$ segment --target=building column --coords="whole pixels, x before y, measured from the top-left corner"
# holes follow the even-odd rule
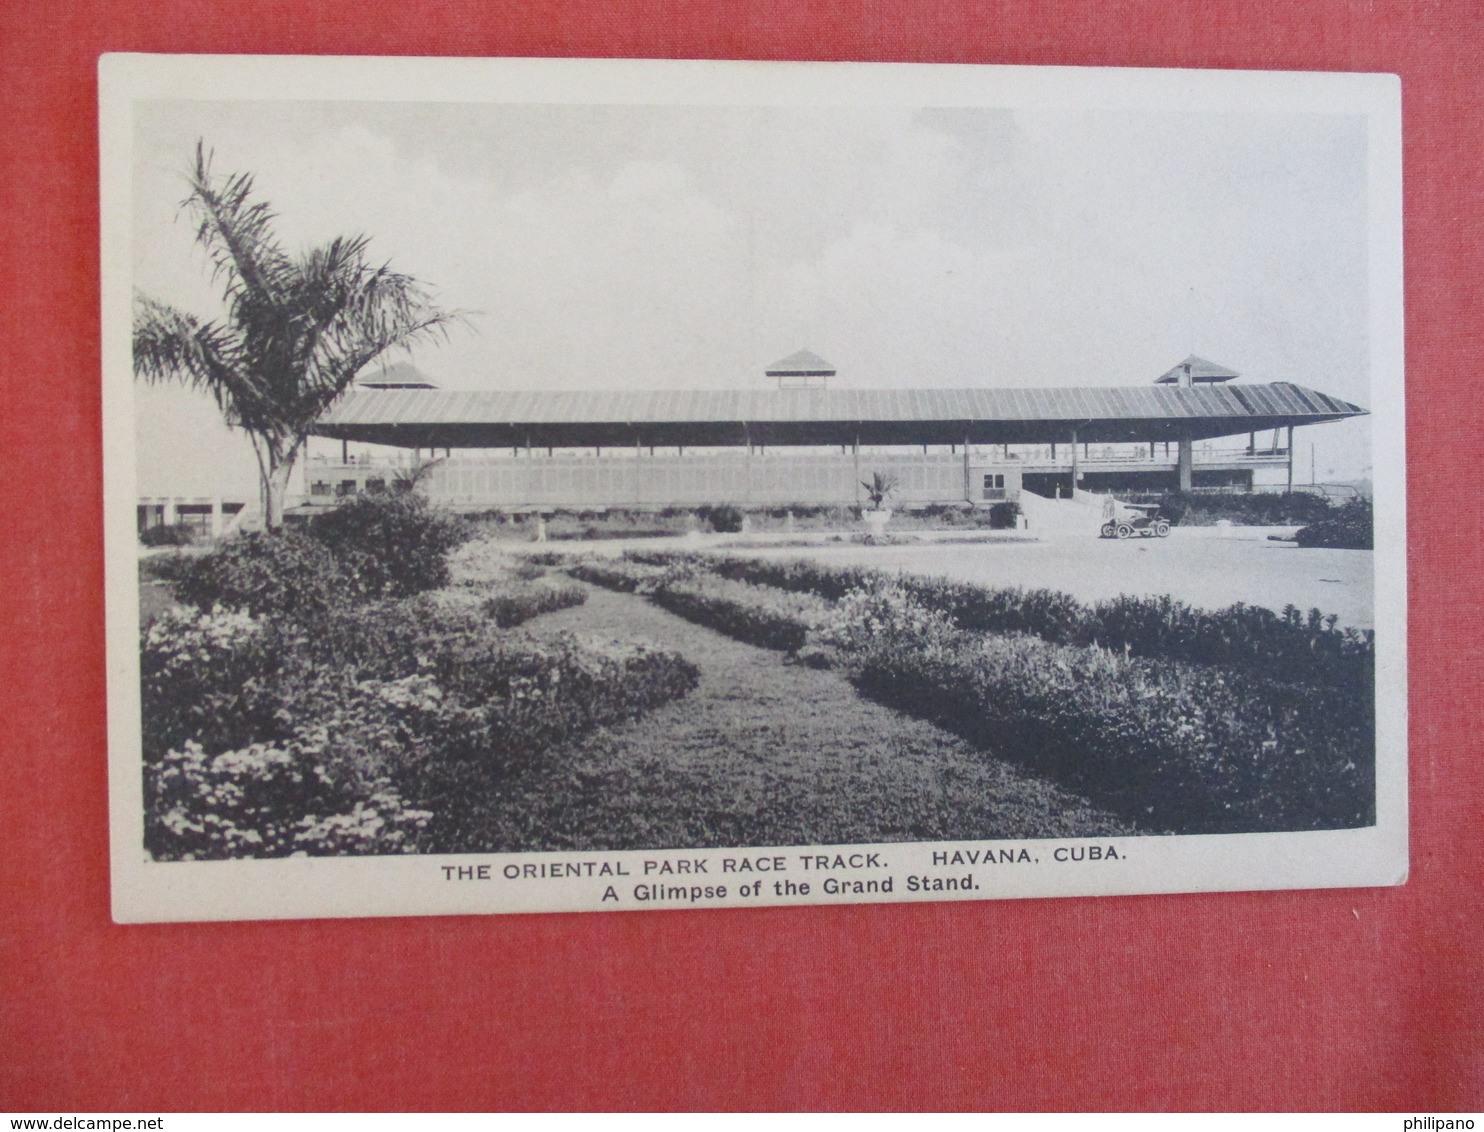
[[[211,501],[210,522],[209,530],[212,538],[220,538],[223,521],[223,500],[218,496]]]
[[[1079,483],[1078,442],[1076,429],[1074,427],[1071,432],[1071,475],[1072,493],[1074,497]]]
[[[1291,494],[1293,487],[1294,426],[1289,425],[1287,431],[1287,436],[1288,440],[1287,449],[1287,491]]]
[[[1192,490],[1193,480],[1193,442],[1187,438],[1183,438],[1178,441],[1178,490],[1183,493],[1187,493]]]
[[[173,526],[177,521],[176,505],[173,498],[165,501],[163,505],[162,521],[164,526]]]
[[[855,502],[859,505],[861,498],[861,489],[859,448],[860,444],[858,431],[852,445],[854,490]]]
[[[974,499],[971,480],[970,455],[969,437],[966,433],[963,449],[963,481],[965,501],[972,503]]]

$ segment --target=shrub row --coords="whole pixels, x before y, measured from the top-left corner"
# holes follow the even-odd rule
[[[1189,493],[1169,492],[1128,496],[1129,501],[1157,502],[1163,515],[1173,523],[1190,526],[1211,525],[1223,519],[1246,525],[1289,525],[1318,521],[1331,513],[1331,505],[1324,497],[1308,492],[1276,493],[1259,492],[1245,493]]]
[[[698,671],[674,651],[557,639],[540,643],[494,631],[476,602],[446,600],[443,594],[332,611],[311,631],[300,625],[230,611],[166,613],[146,630],[142,641],[146,846],[159,859],[395,852],[450,845],[445,815],[551,744],[605,723],[632,717],[691,690]]]
[[[1371,713],[1362,705],[1320,689],[1264,682],[1260,688],[1175,663],[1129,659],[1103,650],[1057,645],[1031,638],[978,637],[939,651],[878,648],[865,655],[850,670],[862,693],[935,723],[1050,776],[1137,821],[1183,834],[1360,827],[1374,821]]]
[[[1294,536],[1300,547],[1319,547],[1341,549],[1372,549],[1374,543],[1372,502],[1367,499],[1360,498],[1349,501],[1338,508],[1328,517],[1298,530]]]
[[[1373,668],[1374,633],[1338,628],[1336,618],[1311,609],[1306,615],[1291,605],[1280,614],[1264,608],[1239,604],[1220,611],[1199,610],[1169,597],[1120,597],[1088,607],[1065,593],[1041,589],[999,588],[935,577],[900,575],[853,567],[832,567],[805,560],[772,560],[673,553],[666,555],[634,555],[637,561],[708,568],[725,578],[818,595],[835,602],[852,592],[874,589],[892,581],[923,606],[943,612],[958,629],[1005,634],[1028,634],[1053,643],[1097,645],[1144,657],[1184,660],[1201,664],[1253,667],[1272,677],[1301,682],[1370,682]]]
[[[1029,766],[1146,826],[1185,834],[1354,827],[1373,822],[1374,708],[1369,688],[1301,687],[1177,662],[1143,660],[1098,648],[1055,644],[1030,637],[988,636],[957,631],[941,613],[921,607],[898,585],[845,598],[820,627],[817,638],[865,695],[954,731],[995,754]]]
[[[567,567],[567,572],[573,577],[605,588],[622,592],[649,592],[665,576],[666,570],[662,567],[627,561],[598,561],[579,562]]]
[[[828,613],[829,604],[820,598],[805,594],[786,594],[774,589],[704,575],[668,578],[654,589],[651,599],[661,606],[687,619],[710,627],[744,642],[767,648],[795,652],[804,646],[810,632]]]
[[[508,588],[486,599],[480,608],[501,628],[514,627],[544,613],[583,604],[587,599],[587,591],[578,585],[569,584],[549,584]]]
[[[630,550],[623,555],[627,562],[656,567],[709,572],[731,580],[744,581],[797,593],[813,594],[834,602],[855,590],[872,588],[890,576],[877,570],[857,567],[835,567],[819,564],[806,559],[770,559],[718,556],[692,551],[658,551]]]
[[[195,542],[196,530],[190,523],[177,523],[173,524],[160,524],[140,531],[139,540],[142,546],[151,548],[189,546]]]

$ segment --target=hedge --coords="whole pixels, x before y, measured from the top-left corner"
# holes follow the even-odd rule
[[[1374,709],[1367,688],[1344,694],[1326,689],[1257,681],[1176,662],[1134,659],[1101,649],[1051,644],[1034,638],[959,635],[934,647],[894,645],[871,648],[850,658],[846,668],[861,693],[944,727],[995,753],[1047,775],[1148,828],[1180,833],[1220,833],[1357,827],[1374,822]]]
[[[804,646],[810,632],[828,612],[829,604],[818,597],[804,594],[784,594],[772,589],[713,577],[694,577],[664,580],[652,593],[652,601],[687,619],[710,627],[742,641],[762,647],[795,652]]]
[[[959,629],[1002,634],[1029,634],[1053,643],[1097,645],[1144,657],[1186,660],[1201,664],[1247,666],[1273,678],[1302,682],[1369,683],[1373,675],[1374,633],[1338,627],[1337,618],[1312,610],[1305,614],[1290,605],[1280,614],[1261,607],[1239,604],[1220,611],[1200,610],[1166,596],[1144,597],[1125,596],[1089,606],[1066,594],[1044,589],[991,587],[936,577],[897,575],[856,567],[832,567],[801,559],[778,560],[711,556],[693,553],[646,554],[635,553],[632,560],[711,570],[720,577],[838,600],[851,593],[897,584],[916,602],[944,613]]]
[[[1338,508],[1328,517],[1304,527],[1296,532],[1295,539],[1300,547],[1311,548],[1317,547],[1339,549],[1372,549],[1374,543],[1372,502],[1367,499],[1360,498],[1349,501]]]
[[[500,628],[514,627],[544,613],[583,604],[587,599],[587,590],[571,583],[506,588],[483,601],[481,609]]]
[[[647,592],[663,578],[666,572],[664,568],[627,561],[599,561],[578,562],[565,568],[568,574],[582,581],[620,592]]]

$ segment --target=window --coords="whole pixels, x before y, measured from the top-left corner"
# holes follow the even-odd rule
[[[331,484],[327,481],[323,481],[317,480],[312,482],[310,492],[312,496],[327,496],[331,494]]]
[[[996,500],[1004,498],[1005,480],[1004,474],[985,474],[983,478],[983,498],[987,500]]]
[[[353,479],[339,481],[336,487],[336,495],[341,497],[357,495],[357,481]]]
[[[365,486],[365,492],[373,494],[378,494],[386,491],[386,482],[384,478],[380,477],[373,477],[367,479]]]

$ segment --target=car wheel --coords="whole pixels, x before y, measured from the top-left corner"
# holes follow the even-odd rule
[[[1155,532],[1157,537],[1164,538],[1169,536],[1170,532],[1170,526],[1168,522],[1161,522],[1156,525]]]
[[[1115,536],[1115,527],[1113,523],[1104,523],[1100,530],[1100,537],[1105,538],[1111,538]]]
[[[1117,539],[1124,540],[1130,538],[1134,532],[1132,527],[1125,523],[1117,525],[1116,532]]]

